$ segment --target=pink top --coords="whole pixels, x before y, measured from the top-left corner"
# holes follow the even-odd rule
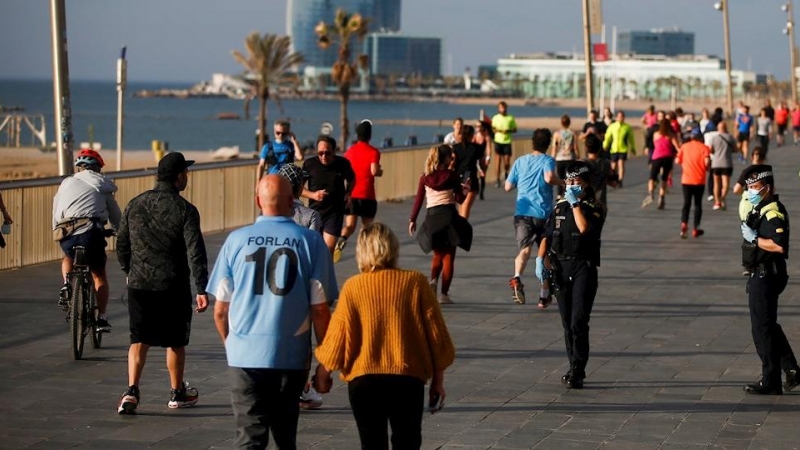
[[[651,158],[653,160],[669,157],[670,158],[674,157],[675,153],[675,149],[672,142],[670,138],[666,136],[662,136],[654,140],[654,149]]]

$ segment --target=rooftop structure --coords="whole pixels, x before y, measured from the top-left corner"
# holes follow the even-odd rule
[[[364,43],[364,53],[368,55],[371,75],[408,75],[413,74],[438,77],[441,71],[441,38],[404,36],[399,34],[381,32],[368,35]]]
[[[623,31],[618,34],[617,43],[617,52],[625,54],[678,56],[679,55],[693,55],[695,51],[695,47],[694,43],[695,39],[694,33],[681,31],[677,29],[666,30],[662,29],[655,29],[648,31]]]

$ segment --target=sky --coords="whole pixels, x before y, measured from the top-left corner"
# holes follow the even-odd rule
[[[231,58],[231,49],[243,49],[243,38],[252,31],[286,34],[286,0],[138,0],[134,1],[79,0],[67,2],[67,31],[70,75],[73,80],[114,80],[119,49],[126,44],[128,48],[128,81],[149,81],[194,83],[209,79],[214,72],[241,73],[241,67]],[[442,74],[462,74],[465,67],[471,67],[474,75],[479,64],[495,64],[498,58],[514,53],[550,51],[582,52],[581,0],[402,0],[401,26],[405,35],[439,36],[443,38]],[[773,75],[782,81],[789,78],[789,41],[782,31],[788,17],[780,10],[782,0],[729,0],[733,67]],[[52,79],[52,63],[49,0],[0,0],[0,79]],[[713,8],[714,0],[603,0],[603,17],[610,34],[611,25],[624,30],[678,27],[682,30],[696,32],[696,53],[723,55],[722,14]]]

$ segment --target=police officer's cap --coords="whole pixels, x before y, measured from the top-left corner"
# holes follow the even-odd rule
[[[586,162],[582,161],[576,161],[567,166],[565,173],[565,180],[569,180],[577,178],[581,178],[585,181],[590,181],[590,176],[591,168]]]
[[[773,167],[770,165],[758,164],[760,165],[751,165],[744,171],[742,177],[745,181],[747,185],[753,184],[759,181],[772,185],[774,184]]]

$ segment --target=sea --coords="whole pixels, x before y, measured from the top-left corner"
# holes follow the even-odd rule
[[[251,102],[251,120],[217,120],[219,113],[234,113],[244,117],[244,101],[224,98],[133,98],[133,92],[166,88],[187,89],[190,84],[150,83],[129,82],[127,87],[125,102],[125,130],[123,146],[126,150],[149,150],[153,140],[166,142],[169,150],[212,150],[225,146],[239,146],[241,152],[255,151],[255,132],[257,128],[258,101]],[[433,143],[437,136],[450,132],[453,118],[462,117],[469,122],[478,118],[481,108],[490,116],[496,112],[496,102],[479,105],[464,105],[439,102],[389,101],[351,101],[348,108],[351,125],[363,119],[380,120],[438,120],[437,126],[419,126],[404,124],[375,124],[372,144],[380,146],[390,138],[394,146],[404,146],[413,135],[419,143]],[[116,148],[117,92],[114,82],[74,81],[70,83],[74,145],[89,141],[91,136],[106,149]],[[275,120],[286,119],[291,122],[293,131],[304,144],[313,142],[326,122],[333,125],[333,136],[338,138],[340,104],[338,100],[288,99],[281,102],[282,109],[273,100],[268,103],[268,129]],[[55,141],[54,126],[53,85],[51,80],[0,80],[0,105],[7,107],[22,107],[25,114],[44,114],[48,141]],[[519,116],[551,117],[569,114],[577,125],[584,122],[585,109],[544,106],[509,107],[509,113]],[[23,132],[23,145],[31,145],[30,135]],[[5,136],[0,132],[0,145],[5,145]]]

